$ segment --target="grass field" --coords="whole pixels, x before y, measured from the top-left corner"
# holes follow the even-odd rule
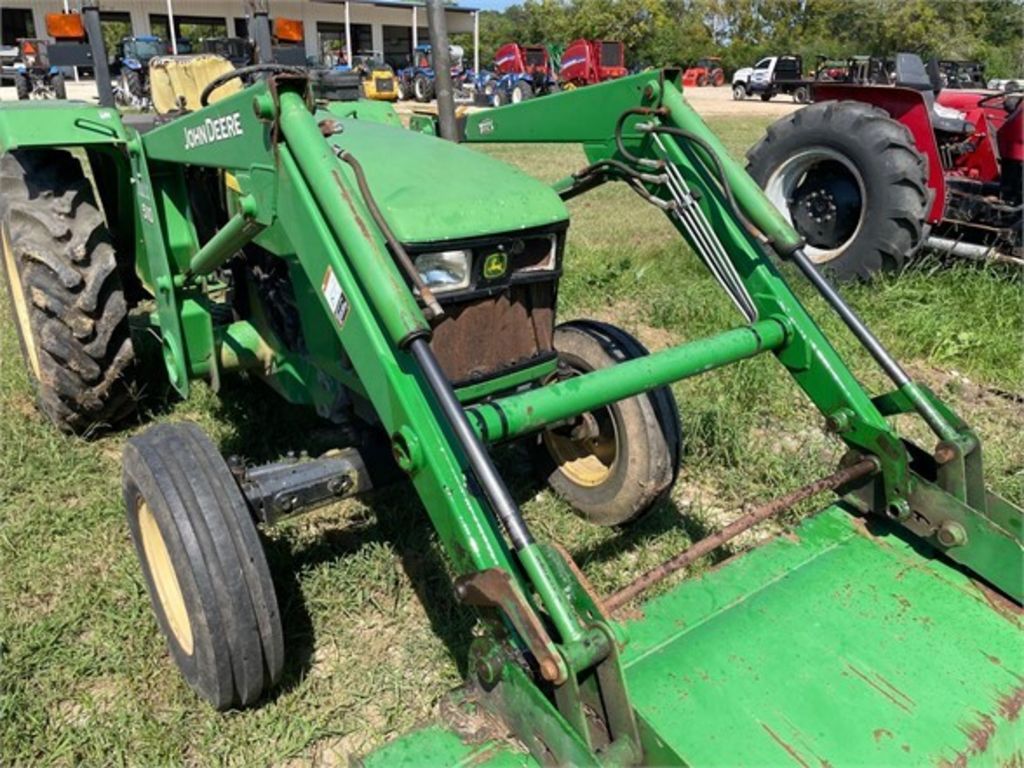
[[[5,306],[0,321],[0,764],[40,763],[137,764],[344,764],[348,755],[366,752],[429,717],[439,698],[459,683],[473,617],[451,601],[446,570],[422,508],[403,487],[291,521],[268,533],[268,545],[282,606],[289,657],[283,684],[269,700],[251,711],[216,714],[201,704],[178,678],[157,631],[125,524],[120,495],[120,451],[133,429],[90,442],[59,436],[37,414]],[[716,528],[744,501],[768,498],[830,470],[841,447],[821,432],[821,419],[771,358],[760,358],[675,386],[685,432],[684,469],[670,501],[625,534],[586,526],[548,492],[537,490],[517,448],[502,449],[498,458],[538,537],[556,539],[570,550],[599,590],[608,590]],[[970,264],[948,267],[925,261],[900,276],[847,290],[848,298],[909,368],[950,401],[984,437],[989,484],[1019,504],[1024,502],[1024,359],[1024,298],[1020,281]],[[575,201],[560,314],[615,320],[654,349],[735,325],[738,319],[723,295],[661,217],[627,190],[606,188]],[[151,420],[193,419],[208,429],[224,450],[263,460],[306,445],[314,423],[253,382],[239,381],[218,398],[199,385],[196,397],[149,414]],[[549,181],[584,164],[573,147],[498,147],[489,151]],[[864,380],[879,391],[883,380],[827,311],[801,287],[801,295]],[[759,137],[768,120],[716,119],[709,121],[738,155]]]

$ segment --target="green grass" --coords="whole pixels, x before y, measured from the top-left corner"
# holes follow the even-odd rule
[[[180,680],[159,637],[127,533],[120,496],[120,449],[131,430],[88,442],[58,435],[37,415],[5,307],[0,332],[0,763],[276,763],[291,760],[338,762],[373,748],[431,716],[435,702],[462,679],[460,666],[474,619],[449,596],[447,571],[422,509],[403,487],[303,517],[270,531],[268,545],[284,615],[289,656],[283,685],[266,703],[250,711],[218,715],[200,704]],[[499,460],[537,535],[564,543],[602,592],[666,557],[717,526],[743,501],[767,498],[829,470],[841,448],[821,432],[821,419],[771,359],[761,358],[675,385],[686,435],[684,472],[671,500],[625,535],[587,526],[548,492],[537,492],[518,449],[501,450]],[[985,441],[988,482],[1018,503],[1024,502],[1024,408],[1001,393],[1024,391],[1024,301],[1019,284],[994,271],[965,264],[944,269],[925,262],[896,277],[845,290],[847,296],[892,350],[974,424]],[[595,316],[620,323],[653,347],[712,333],[738,321],[730,305],[662,217],[625,189],[608,187],[575,201],[560,317]],[[243,450],[259,459],[309,444],[316,422],[279,402],[256,382],[232,383],[220,399],[200,385],[194,398],[150,414],[152,420],[192,419],[205,426],[225,451]],[[584,164],[581,152],[565,147],[494,147],[488,151],[550,181]],[[832,316],[801,286],[799,293],[866,382],[879,389],[883,380]],[[757,139],[768,120],[716,120],[710,123],[738,154]]]

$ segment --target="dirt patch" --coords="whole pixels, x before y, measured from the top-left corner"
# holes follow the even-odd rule
[[[724,86],[717,88],[710,87],[685,89],[684,96],[693,108],[703,117],[726,117],[759,116],[780,117],[801,108],[789,95],[781,95],[768,102],[763,102],[758,98],[749,98],[739,101],[733,100],[730,86]]]

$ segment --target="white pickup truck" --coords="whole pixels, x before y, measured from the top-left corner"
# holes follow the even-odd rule
[[[760,60],[752,67],[741,68],[735,72],[732,80],[733,96],[734,100],[742,100],[751,95],[759,95],[763,101],[768,101],[775,95],[782,93],[790,94],[797,103],[807,103],[810,99],[810,81],[803,78],[801,57],[792,55],[766,57]]]

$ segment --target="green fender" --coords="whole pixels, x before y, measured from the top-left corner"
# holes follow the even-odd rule
[[[65,101],[35,101],[0,105],[0,154],[19,148],[123,144],[127,139],[126,130],[116,109]]]

